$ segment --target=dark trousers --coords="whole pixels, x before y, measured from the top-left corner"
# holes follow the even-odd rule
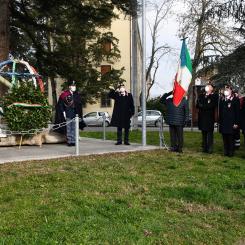
[[[73,122],[68,123],[66,127],[67,132],[66,137],[67,135],[67,143],[70,144],[74,144],[75,142],[75,121],[71,121]],[[67,122],[73,119],[71,118],[67,118],[66,120]]]
[[[121,127],[117,127],[117,141],[118,143],[122,143],[122,129]],[[129,141],[129,128],[124,128],[124,143],[128,143]]]
[[[234,144],[234,150],[238,150],[240,147],[240,129],[238,128],[239,129],[235,129],[234,132],[234,138],[233,136]]]
[[[173,151],[175,151],[182,152],[183,144],[183,126],[178,126],[170,125],[169,127],[170,135],[171,147]]]
[[[224,155],[226,156],[230,156],[230,157],[234,155],[234,138],[233,134],[222,134],[223,138],[224,150]]]
[[[214,152],[213,151],[213,131],[202,131],[202,144],[203,152],[210,153]]]

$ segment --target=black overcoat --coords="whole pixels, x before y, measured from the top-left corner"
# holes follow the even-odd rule
[[[240,102],[241,102],[240,117],[240,127],[244,135],[245,131],[245,97],[242,97]]]
[[[218,104],[218,95],[213,93],[213,94],[208,95],[204,94],[199,95],[196,106],[198,109],[198,128],[203,131],[207,131],[209,132],[214,130],[215,116],[216,109]]]
[[[134,115],[135,111],[134,103],[133,98],[131,93],[126,93],[126,95],[124,96],[114,90],[110,90],[109,95],[110,98],[114,99],[115,103],[114,104],[113,112],[112,116],[111,125],[112,126],[123,128],[130,128],[130,120],[133,115]]]
[[[220,133],[225,134],[233,134],[234,130],[233,126],[235,125],[239,125],[240,103],[238,98],[232,97],[229,99],[223,99],[225,98],[220,99],[219,108],[219,129]]]

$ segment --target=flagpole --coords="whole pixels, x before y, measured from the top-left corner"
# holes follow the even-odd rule
[[[146,34],[146,4],[145,0],[142,0],[142,97],[141,95],[142,103],[142,146],[146,146],[146,37],[145,32]]]

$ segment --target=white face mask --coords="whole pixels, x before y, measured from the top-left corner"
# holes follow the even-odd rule
[[[121,87],[120,89],[120,93],[125,93],[125,91],[126,91],[124,87]]]
[[[76,90],[76,86],[70,86],[70,90],[73,92],[77,91]]]
[[[224,93],[225,97],[226,97],[230,96],[231,92],[229,90],[225,90]]]
[[[205,92],[209,92],[210,90],[209,86],[205,86]]]

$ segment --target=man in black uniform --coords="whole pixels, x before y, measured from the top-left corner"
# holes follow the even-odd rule
[[[234,149],[237,150],[240,148],[240,123],[239,126],[237,129],[234,129]],[[238,90],[234,90],[234,98],[237,102],[239,105],[240,106],[239,90],[238,92]],[[240,108],[240,113],[241,111],[241,106]],[[240,114],[241,116],[241,113]]]
[[[225,88],[224,93],[224,97],[220,99],[219,112],[220,133],[222,133],[224,146],[224,155],[227,156],[232,157],[234,154],[234,130],[236,130],[239,126],[239,119],[240,107],[238,102],[237,104],[237,100],[233,95],[231,86],[227,85]]]
[[[242,133],[244,137],[244,145],[245,143],[245,97],[241,97],[240,104],[241,104],[240,111],[240,127],[242,131]]]
[[[113,126],[117,127],[117,140],[116,145],[121,145],[122,143],[122,129],[124,128],[125,132],[124,133],[124,144],[126,145],[130,145],[129,140],[130,118],[134,115],[135,111],[133,98],[131,93],[129,93],[125,90],[125,86],[122,84],[120,84],[117,90],[111,89],[109,93],[109,97],[115,100],[112,118],[111,122],[111,126]]]
[[[215,119],[215,112],[217,107],[218,101],[218,95],[213,92],[214,88],[212,84],[208,83],[205,87],[205,92],[199,95],[196,106],[198,109],[198,127],[202,132],[202,148],[203,152],[208,153],[212,153],[213,151],[213,135]]]

